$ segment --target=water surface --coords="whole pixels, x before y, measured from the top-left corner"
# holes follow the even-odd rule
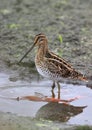
[[[50,97],[52,96],[51,89],[52,82],[50,81],[41,80],[40,82],[36,81],[29,83],[25,81],[19,81],[13,82],[9,80],[9,75],[1,73],[0,74],[0,111],[3,112],[9,112],[17,115],[18,117],[19,115],[23,116],[35,118],[42,118],[48,120],[63,122],[65,122],[68,124],[81,124],[79,125],[85,124],[92,125],[92,115],[91,117],[92,109],[92,105],[91,101],[92,97],[92,90],[84,85],[79,85],[67,84],[61,83],[61,94],[60,92],[61,99],[65,99],[65,100],[76,97],[78,97],[80,98],[76,100],[71,102],[72,103],[66,104],[61,102],[59,103],[47,102],[37,101],[39,102],[34,101],[24,100],[16,101],[18,100],[11,100],[14,98],[26,96],[37,96],[41,95],[46,97]],[[58,93],[57,86],[54,91],[55,95],[55,99],[56,98],[58,97]]]

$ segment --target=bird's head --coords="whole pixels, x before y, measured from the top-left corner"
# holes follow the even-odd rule
[[[47,39],[45,35],[43,33],[39,33],[41,34],[36,35],[34,39],[34,44],[32,45],[37,46],[39,46],[45,44],[43,43],[47,43]]]
[[[31,47],[20,60],[19,63],[27,56],[29,52],[31,52],[34,47],[36,46],[40,47],[41,46],[45,46],[47,44],[47,40],[46,36],[42,33],[39,34],[35,36],[33,45]]]

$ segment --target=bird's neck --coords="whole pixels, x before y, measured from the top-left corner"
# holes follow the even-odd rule
[[[37,53],[36,57],[41,60],[42,59],[46,56],[46,54],[48,51],[48,47],[47,43],[42,43],[44,44],[39,45],[37,52]]]

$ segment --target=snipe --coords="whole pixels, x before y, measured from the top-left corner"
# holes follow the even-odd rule
[[[48,42],[46,37],[43,33],[39,33],[41,34],[36,35],[34,40],[34,44],[32,46],[21,59],[19,62],[21,62],[24,58],[34,47],[34,46],[38,46],[38,50],[36,55],[35,58],[35,64],[38,72],[44,77],[46,77],[52,80],[53,80],[53,84],[52,89],[54,89],[55,85],[55,81],[58,85],[59,90],[60,88],[59,82],[63,79],[61,78],[70,78],[78,80],[87,81],[86,77],[83,77],[85,76],[76,70],[67,62],[62,58],[52,52],[48,49]]]

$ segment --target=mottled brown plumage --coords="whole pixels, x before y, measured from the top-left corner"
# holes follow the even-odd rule
[[[41,33],[41,34],[36,35],[35,37],[33,46],[29,49],[27,53],[21,58],[20,63],[26,55],[32,50],[34,46],[38,46],[37,55],[36,53],[35,60],[35,64],[38,71],[41,75],[50,79],[53,80],[53,81],[58,83],[59,82],[63,79],[61,78],[69,78],[76,79],[80,80],[87,81],[86,77],[83,77],[85,76],[73,68],[73,66],[72,66],[66,61],[62,58],[52,52],[48,49],[48,43],[47,39],[45,35]]]

